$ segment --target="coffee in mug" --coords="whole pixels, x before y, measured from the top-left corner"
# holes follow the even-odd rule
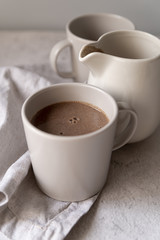
[[[82,102],[71,101],[69,102],[65,102],[55,103],[44,108],[37,112],[34,116],[31,121],[31,123],[39,129],[48,133],[55,134],[55,135],[72,136],[76,136],[89,133],[97,130],[105,126],[108,122],[109,121],[105,113],[99,108],[90,104]]]

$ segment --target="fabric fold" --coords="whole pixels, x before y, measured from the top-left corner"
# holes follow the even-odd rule
[[[29,168],[31,164],[30,163],[29,155],[28,151],[17,160],[7,171],[2,180],[0,183],[0,211],[4,209],[4,208],[7,204],[12,196],[18,188],[19,186],[26,176],[28,172]]]

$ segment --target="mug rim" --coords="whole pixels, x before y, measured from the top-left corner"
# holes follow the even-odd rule
[[[98,17],[106,17],[113,18],[119,20],[124,20],[131,26],[130,30],[135,30],[135,25],[131,20],[126,17],[113,13],[109,13],[101,12],[99,13],[91,13],[80,15],[76,17],[71,19],[66,25],[66,29],[68,34],[71,34],[75,37],[79,39],[91,42],[94,42],[94,40],[91,40],[87,38],[81,37],[75,34],[71,29],[71,25],[78,20],[79,20],[89,17],[87,18]],[[112,31],[116,31],[118,30],[114,30]],[[109,31],[110,32],[113,30]]]
[[[39,90],[27,98],[24,102],[21,109],[21,116],[23,123],[33,131],[41,136],[46,137],[50,139],[54,139],[62,141],[62,140],[69,141],[73,140],[82,139],[94,136],[100,134],[104,131],[110,128],[118,118],[118,106],[115,100],[110,94],[99,88],[88,84],[82,83],[58,83],[53,85],[52,85]],[[109,98],[111,103],[114,108],[114,115],[109,121],[106,125],[99,129],[89,133],[79,135],[71,136],[65,136],[57,135],[50,133],[48,133],[39,129],[32,124],[26,115],[26,108],[28,104],[30,104],[33,99],[37,96],[53,88],[63,87],[68,86],[77,86],[75,85],[82,87],[90,88],[95,90],[101,92],[101,94],[105,95]],[[107,115],[105,111],[101,108],[103,112]],[[95,105],[96,107],[96,104],[92,104]]]

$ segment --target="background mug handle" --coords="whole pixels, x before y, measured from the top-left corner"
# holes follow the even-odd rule
[[[130,141],[134,134],[137,127],[138,119],[136,112],[132,109],[130,107],[127,103],[123,102],[117,102],[118,108],[119,108],[118,119],[117,127],[116,132],[113,149],[113,151],[118,149],[120,148]]]
[[[75,75],[73,71],[71,72],[63,72],[59,70],[57,62],[58,58],[58,57],[60,53],[64,48],[68,47],[72,48],[72,46],[71,41],[70,43],[68,39],[64,39],[66,40],[63,40],[55,44],[52,49],[50,55],[50,62],[53,69],[60,77],[67,78],[74,78],[75,76]]]

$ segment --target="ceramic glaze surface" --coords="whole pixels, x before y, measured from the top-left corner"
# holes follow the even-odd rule
[[[118,108],[114,99],[108,94],[100,89],[86,84],[76,83],[67,83],[65,84],[57,84],[41,90],[28,98],[23,105],[22,110],[22,118],[28,146],[30,153],[33,169],[38,183],[43,192],[52,198],[64,201],[78,201],[86,199],[92,196],[101,190],[105,183],[107,176],[110,162],[110,158],[113,148],[118,148],[126,144],[134,133],[137,125],[136,114],[125,106],[121,106],[121,110],[131,114],[132,117],[128,128],[124,129],[124,132],[119,135],[115,136],[118,114]],[[109,119],[109,122],[102,128],[90,133],[76,136],[59,136],[42,131],[32,125],[31,120],[37,111],[56,102],[63,102],[65,101],[80,101],[95,105],[99,108],[102,109]]]
[[[81,49],[79,57],[80,61],[84,63],[89,68],[90,72],[88,80],[88,84],[94,85],[99,87],[111,94],[117,101],[125,101],[138,113],[138,126],[136,131],[130,142],[134,142],[142,140],[146,138],[152,134],[158,126],[160,121],[160,47],[160,40],[151,34],[134,30],[136,31],[117,31],[102,35],[96,43],[86,45]]]

